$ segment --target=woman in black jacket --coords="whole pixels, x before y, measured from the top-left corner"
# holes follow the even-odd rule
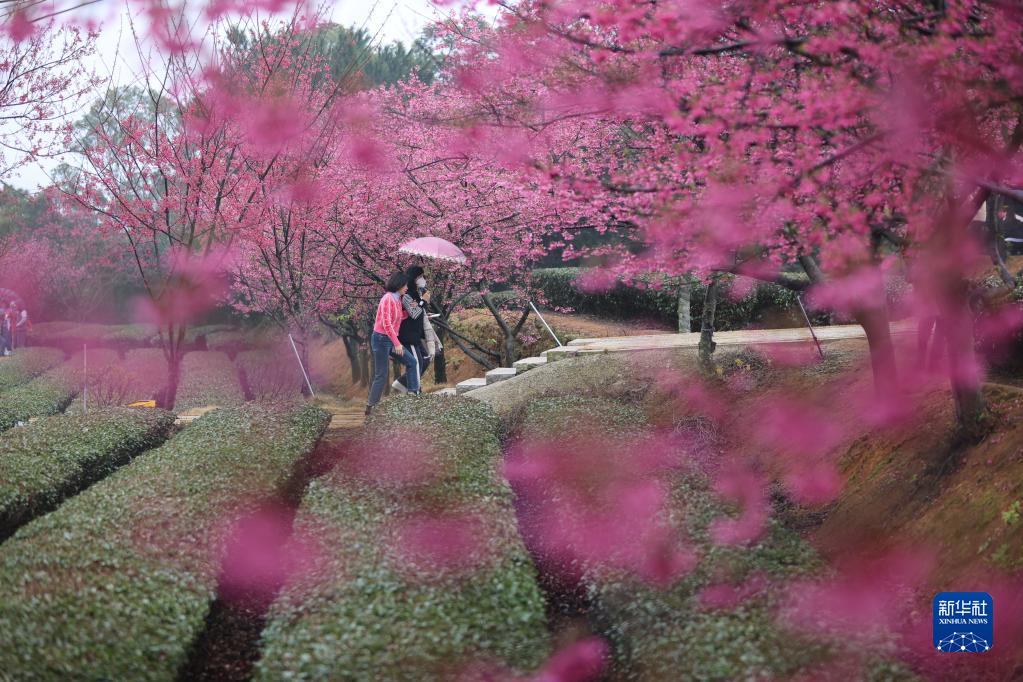
[[[424,270],[421,266],[415,265],[407,268],[408,290],[402,297],[402,303],[409,316],[401,322],[398,335],[400,343],[412,352],[417,361],[415,369],[420,379],[429,364],[425,341],[426,337],[424,322],[426,318],[429,295],[425,290],[421,290],[421,284],[425,282],[423,278]],[[409,367],[404,374],[392,383],[392,388],[400,392],[406,392],[408,383],[407,373],[414,370]]]

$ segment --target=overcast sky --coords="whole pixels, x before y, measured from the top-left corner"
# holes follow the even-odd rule
[[[333,21],[343,25],[364,27],[382,43],[401,41],[407,44],[414,40],[426,25],[440,18],[450,15],[451,7],[437,6],[429,0],[336,0],[330,3],[329,17]],[[95,63],[96,72],[105,77],[109,76],[116,86],[139,81],[137,51],[133,45],[123,3],[99,3],[104,7],[97,19],[102,22]],[[38,165],[29,165],[4,181],[14,186],[33,190],[49,183],[47,172],[58,164],[58,160],[47,160]],[[481,3],[480,9],[486,11],[486,6]]]

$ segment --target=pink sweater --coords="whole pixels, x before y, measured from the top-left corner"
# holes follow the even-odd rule
[[[402,305],[398,296],[388,292],[380,300],[377,311],[373,331],[379,333],[387,335],[396,347],[401,345],[398,339],[398,332],[401,321],[408,316]]]

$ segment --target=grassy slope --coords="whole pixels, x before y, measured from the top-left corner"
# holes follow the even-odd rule
[[[1006,585],[1023,571],[1023,394],[1011,387],[988,386],[985,391],[995,417],[992,432],[978,444],[964,445],[955,439],[950,396],[943,386],[925,394],[911,424],[885,432],[860,422],[845,398],[855,389],[869,395],[871,382],[864,343],[852,341],[828,345],[826,364],[800,368],[754,367],[742,377],[749,387],[729,405],[721,430],[727,433],[754,402],[773,392],[824,390],[819,400],[847,429],[847,435],[833,451],[846,484],[834,504],[805,509],[785,502],[779,508],[779,518],[794,525],[829,561],[855,557],[864,550],[877,551],[922,546],[934,557],[930,575],[918,588],[916,608],[927,613],[934,592],[945,589],[977,589],[976,584]],[[506,419],[519,419],[538,396],[593,395],[625,400],[642,406],[651,422],[671,428],[687,415],[658,385],[657,378],[670,365],[684,372],[692,372],[692,354],[648,354],[640,356],[605,356],[567,360],[473,393],[490,404]],[[717,357],[724,364],[735,359],[726,352]],[[842,370],[859,366],[861,371],[843,375]]]
[[[764,679],[793,672],[820,659],[822,648],[803,641],[799,647],[785,646],[794,636],[774,623],[774,594],[769,590],[730,609],[713,609],[700,606],[699,591],[723,576],[738,583],[757,573],[777,581],[818,571],[820,563],[808,545],[780,524],[772,523],[764,538],[745,547],[723,547],[712,544],[707,529],[712,520],[731,513],[729,506],[718,501],[701,475],[678,473],[664,478],[670,489],[666,520],[679,536],[695,548],[700,558],[694,570],[663,590],[620,570],[589,566],[583,579],[596,610],[596,619],[615,646],[613,678],[624,680],[656,680],[695,679],[705,680]],[[622,443],[611,450],[628,456],[632,451],[628,434],[639,434],[650,427],[642,410],[627,401],[570,396],[535,400],[525,412],[520,432],[524,438],[559,438],[594,437]]]

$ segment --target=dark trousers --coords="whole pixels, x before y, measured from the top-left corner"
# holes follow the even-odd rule
[[[374,331],[370,343],[374,365],[373,380],[370,389],[368,403],[370,407],[374,406],[379,402],[388,378],[388,364],[394,347],[389,337]],[[415,374],[417,362],[415,357],[406,346],[401,362],[406,367],[406,375],[411,371],[416,378],[414,387],[409,387],[410,392],[419,392],[418,376]]]
[[[418,372],[419,385],[421,386],[422,377],[430,363],[430,359],[427,358],[425,345],[421,342],[412,347],[412,349],[419,363]],[[408,371],[396,380],[403,386],[408,387]]]

